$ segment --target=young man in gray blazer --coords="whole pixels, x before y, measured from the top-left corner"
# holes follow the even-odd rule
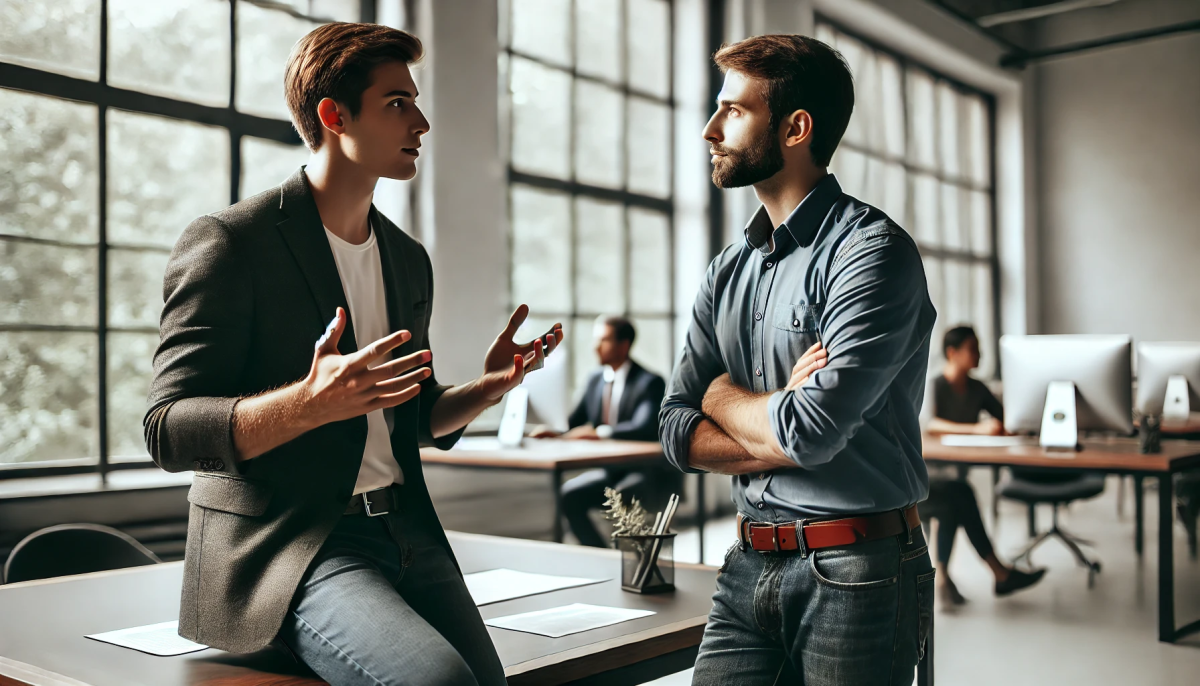
[[[452,447],[468,422],[514,387],[562,341],[561,326],[526,346],[511,340],[529,310],[520,306],[486,354],[482,376],[453,388],[435,381],[427,338],[433,291],[431,264],[423,246],[398,229],[371,205],[378,178],[412,179],[421,139],[430,126],[414,102],[418,93],[408,66],[423,56],[420,40],[402,31],[371,24],[330,24],[312,31],[295,46],[287,64],[285,91],[295,126],[312,152],[311,161],[279,186],[191,223],[176,244],[165,274],[163,311],[145,425],[146,441],[155,463],[169,471],[194,470],[179,626],[181,636],[235,653],[258,650],[278,638],[330,684],[503,684],[503,669],[461,576],[421,475],[419,444]]]

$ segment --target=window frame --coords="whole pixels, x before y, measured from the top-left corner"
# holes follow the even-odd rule
[[[967,84],[866,36],[820,13],[814,16],[814,38],[817,27],[823,24],[861,43],[872,50],[888,55],[898,63],[901,80],[900,90],[904,115],[905,156],[897,157],[873,150],[866,146],[840,141],[838,149],[850,150],[866,157],[900,166],[905,171],[908,212],[914,212],[912,175],[922,174],[958,188],[986,193],[989,200],[990,241],[986,255],[974,252],[968,248],[960,250],[930,246],[917,241],[921,255],[942,262],[955,262],[972,266],[986,264],[990,270],[990,298],[992,305],[992,348],[998,352],[1001,327],[1000,277],[997,201],[996,194],[996,98],[994,94]],[[981,98],[985,107],[987,127],[988,183],[985,187],[947,176],[937,169],[928,169],[909,160],[913,149],[911,135],[908,80],[909,69],[922,71],[933,80],[935,87],[938,82],[944,82],[957,93]],[[1001,365],[998,353],[995,357],[991,379],[1001,379]],[[940,348],[940,341],[933,341],[933,347]]]
[[[269,0],[229,0],[230,69],[229,98],[226,106],[214,106],[112,86],[108,82],[109,0],[99,0],[99,72],[97,81],[0,61],[0,88],[97,106],[98,239],[93,244],[0,233],[0,240],[70,248],[96,248],[97,309],[95,326],[64,325],[0,324],[0,332],[36,332],[91,333],[97,334],[97,461],[93,464],[77,464],[91,456],[0,465],[0,479],[98,473],[104,478],[111,470],[152,467],[150,458],[112,462],[109,455],[108,408],[108,333],[159,333],[158,326],[115,326],[109,324],[108,291],[108,250],[113,249],[171,253],[171,248],[108,241],[107,227],[107,164],[108,112],[109,108],[226,129],[230,142],[230,205],[240,202],[242,137],[249,136],[299,146],[303,144],[291,121],[239,112],[235,106],[238,70],[237,2],[244,2],[311,21],[326,23],[334,19],[302,13],[288,5]],[[375,22],[376,0],[359,0],[360,22]]]
[[[570,202],[571,225],[569,230],[571,303],[567,311],[544,311],[531,308],[529,317],[561,321],[566,328],[578,320],[614,314],[625,316],[635,323],[648,320],[666,322],[668,330],[668,369],[655,370],[668,375],[675,364],[678,314],[675,298],[675,207],[676,197],[675,140],[678,105],[675,95],[675,0],[658,0],[667,7],[667,95],[663,97],[629,86],[629,62],[628,0],[619,0],[620,82],[578,72],[577,5],[580,0],[569,0],[571,67],[512,48],[513,0],[501,3],[500,53],[505,57],[500,75],[501,95],[500,135],[504,149],[506,175],[505,192],[508,258],[508,287],[510,310],[520,305],[513,296],[513,277],[516,253],[514,244],[512,191],[515,185],[565,194]],[[567,74],[570,78],[568,114],[569,123],[568,140],[569,178],[565,179],[523,171],[513,165],[512,62],[514,58],[530,61],[544,68]],[[623,312],[604,312],[579,309],[576,287],[579,226],[577,198],[606,201],[622,205],[624,240]],[[624,96],[620,144],[624,167],[621,189],[588,184],[576,180],[576,131],[577,81],[585,81],[612,89]],[[665,216],[667,224],[667,311],[658,313],[639,313],[632,305],[632,246],[629,211],[634,208],[647,209]],[[665,161],[668,172],[668,192],[662,198],[629,190],[629,103],[632,96],[667,108],[670,114]],[[576,382],[581,361],[571,356],[568,372],[568,387],[574,396],[579,392]],[[591,335],[578,330],[574,335]]]

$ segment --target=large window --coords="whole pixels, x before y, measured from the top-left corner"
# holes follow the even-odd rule
[[[931,297],[938,312],[932,354],[935,361],[941,359],[941,337],[947,328],[970,323],[979,333],[982,355],[980,374],[990,377],[997,373],[997,265],[994,238],[993,129],[993,98],[903,59],[823,22],[817,22],[817,38],[837,48],[845,56],[855,78],[856,109],[830,167],[847,192],[879,207],[913,235],[922,251]]]
[[[592,346],[592,323],[599,314],[628,314],[639,331],[633,354],[641,363],[661,374],[669,373],[673,357],[673,191],[672,6],[668,0],[513,0],[501,4],[501,105],[506,115],[501,137],[507,147],[511,233],[511,300],[531,306],[529,333],[536,336],[558,320],[569,330],[572,386],[578,386],[596,364]]]
[[[0,189],[0,455],[0,476],[27,473],[29,467],[58,467],[53,471],[89,471],[146,461],[142,423],[161,306],[163,271],[173,243],[190,220],[279,183],[308,156],[291,126],[283,95],[283,71],[290,49],[301,36],[327,20],[373,20],[374,0],[58,0],[51,2],[0,0]]]

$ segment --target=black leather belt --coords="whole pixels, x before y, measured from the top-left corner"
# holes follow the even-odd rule
[[[343,514],[348,515],[359,515],[364,514],[368,517],[374,517],[402,511],[401,486],[394,484],[390,486],[362,493],[352,497]]]

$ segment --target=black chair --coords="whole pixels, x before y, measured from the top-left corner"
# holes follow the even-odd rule
[[[1100,562],[1089,559],[1081,549],[1080,545],[1092,545],[1087,541],[1071,535],[1060,528],[1058,522],[1058,508],[1078,500],[1090,499],[1101,494],[1105,487],[1105,478],[1103,474],[1087,472],[1075,475],[1056,474],[1018,469],[1012,469],[1010,478],[999,485],[998,492],[1002,497],[1026,503],[1029,510],[1030,534],[1033,538],[1021,553],[1014,558],[1014,563],[1023,559],[1029,561],[1031,553],[1043,542],[1052,537],[1061,541],[1074,555],[1080,565],[1088,568],[1088,586],[1093,588],[1095,575],[1101,571]],[[1052,505],[1053,518],[1051,528],[1043,533],[1037,535],[1034,510],[1035,506],[1043,503]]]
[[[4,566],[3,582],[9,583],[161,563],[156,555],[130,536],[111,527],[93,524],[65,524],[45,528],[28,535],[15,546]]]

